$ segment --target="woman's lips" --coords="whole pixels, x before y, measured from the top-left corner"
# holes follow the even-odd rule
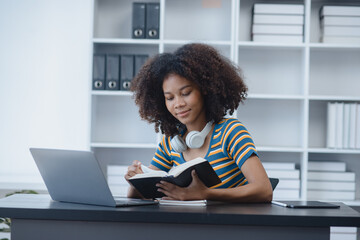
[[[176,115],[179,117],[183,117],[187,116],[190,111],[191,110],[185,110],[187,111],[178,112]]]

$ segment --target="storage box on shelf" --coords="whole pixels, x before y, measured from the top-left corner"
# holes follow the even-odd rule
[[[179,1],[175,0],[145,1],[160,3],[159,39],[132,39],[132,4],[137,1],[95,0],[93,52],[97,54],[146,54],[150,56],[164,52],[172,52],[183,44],[190,42],[203,42],[214,46],[225,56],[232,60],[242,68],[249,91],[249,97],[237,110],[233,115],[243,122],[253,137],[263,163],[271,162],[294,163],[299,167],[299,178],[289,184],[299,185],[300,194],[297,198],[306,199],[310,188],[308,180],[308,160],[335,160],[347,162],[348,171],[356,173],[355,184],[359,185],[360,167],[357,161],[360,157],[360,151],[355,149],[330,149],[326,147],[327,129],[327,106],[329,102],[360,103],[360,82],[356,78],[360,73],[360,44],[329,44],[320,42],[321,32],[319,13],[322,6],[341,2],[332,1],[292,0],[286,3],[304,6],[303,21],[303,41],[295,43],[285,42],[251,42],[252,17],[254,4],[264,3],[256,0],[224,0],[220,1],[194,0]],[[135,158],[149,164],[160,136],[154,132],[153,126],[140,120],[137,109],[129,92],[92,91],[92,114],[91,145],[97,156],[102,161],[104,172],[107,165],[129,165]],[[358,4],[353,1],[341,1],[343,5]],[[256,15],[254,19],[256,24],[263,21]],[[355,199],[360,199],[359,193],[355,191]],[[286,182],[282,182],[280,186],[287,187]]]

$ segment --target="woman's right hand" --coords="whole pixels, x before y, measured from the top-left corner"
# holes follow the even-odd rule
[[[144,173],[143,172],[141,168],[141,162],[137,160],[134,160],[132,164],[132,165],[129,166],[128,169],[127,173],[125,174],[125,178],[128,182],[130,178],[135,175],[140,173]]]

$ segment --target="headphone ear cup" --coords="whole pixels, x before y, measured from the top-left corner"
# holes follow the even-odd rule
[[[173,137],[170,143],[172,148],[173,148],[174,151],[180,153],[186,151],[187,147],[185,142],[179,135],[175,135],[177,136]]]
[[[205,134],[205,138],[201,132],[197,131],[191,131],[191,133],[190,131],[186,137],[186,143],[189,148],[200,148],[204,143],[204,141],[206,136]]]

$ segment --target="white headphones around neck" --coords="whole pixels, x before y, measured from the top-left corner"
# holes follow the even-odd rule
[[[174,150],[175,151],[180,153],[186,151],[187,147],[192,148],[199,148],[204,144],[205,140],[206,137],[211,130],[213,122],[214,121],[208,122],[201,132],[197,131],[192,131],[187,134],[185,142],[182,137],[178,135],[172,138],[171,142],[171,146]]]

